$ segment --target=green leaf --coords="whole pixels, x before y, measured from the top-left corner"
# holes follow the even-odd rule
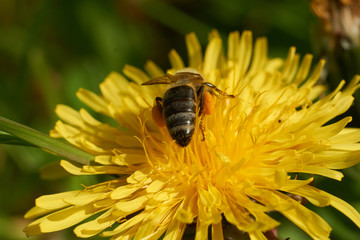
[[[32,144],[23,140],[12,135],[6,134],[0,134],[0,144],[18,145],[23,146],[34,146],[32,147],[36,146]]]
[[[9,142],[13,141],[14,142],[18,141],[20,143],[26,141],[28,145],[33,145],[45,149],[62,157],[66,159],[74,161],[79,163],[88,165],[94,158],[91,154],[85,152],[69,144],[52,138],[46,135],[31,128],[2,117],[0,117],[0,130],[8,133],[20,139],[21,140],[17,140],[9,138],[8,139]],[[4,141],[6,141],[6,137],[3,135]],[[27,145],[25,144],[18,144],[21,145]],[[2,140],[0,143],[3,143]]]

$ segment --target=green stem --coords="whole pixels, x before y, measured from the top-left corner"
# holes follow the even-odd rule
[[[79,149],[69,144],[52,138],[48,136],[29,127],[23,125],[2,117],[0,117],[0,130],[6,132],[31,144],[47,150],[60,156],[65,158],[79,163],[88,165],[94,158],[94,156]]]

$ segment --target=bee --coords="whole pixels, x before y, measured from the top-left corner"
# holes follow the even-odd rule
[[[160,126],[166,126],[170,135],[175,142],[182,147],[186,147],[190,142],[194,133],[197,119],[205,114],[211,114],[214,109],[214,105],[212,97],[215,93],[224,95],[228,97],[233,97],[235,96],[226,94],[209,82],[205,82],[202,76],[197,73],[185,71],[181,71],[174,74],[167,74],[143,83],[142,85],[169,84],[169,86],[165,92],[163,98],[159,97],[156,97],[154,107],[152,113],[154,121]],[[203,135],[203,140],[205,139],[203,129],[204,128],[200,127]]]

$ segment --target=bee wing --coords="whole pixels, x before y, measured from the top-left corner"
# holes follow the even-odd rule
[[[173,76],[174,75],[168,74],[161,76],[153,79],[146,82],[142,83],[142,85],[147,85],[164,84],[169,84],[173,82]]]

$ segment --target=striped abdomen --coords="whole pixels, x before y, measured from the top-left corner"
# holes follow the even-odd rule
[[[167,127],[171,137],[176,141],[179,145],[184,147],[188,145],[191,140],[194,130],[196,119],[196,96],[193,88],[189,86],[185,85],[181,85],[168,89],[165,93],[163,100],[163,113]]]

